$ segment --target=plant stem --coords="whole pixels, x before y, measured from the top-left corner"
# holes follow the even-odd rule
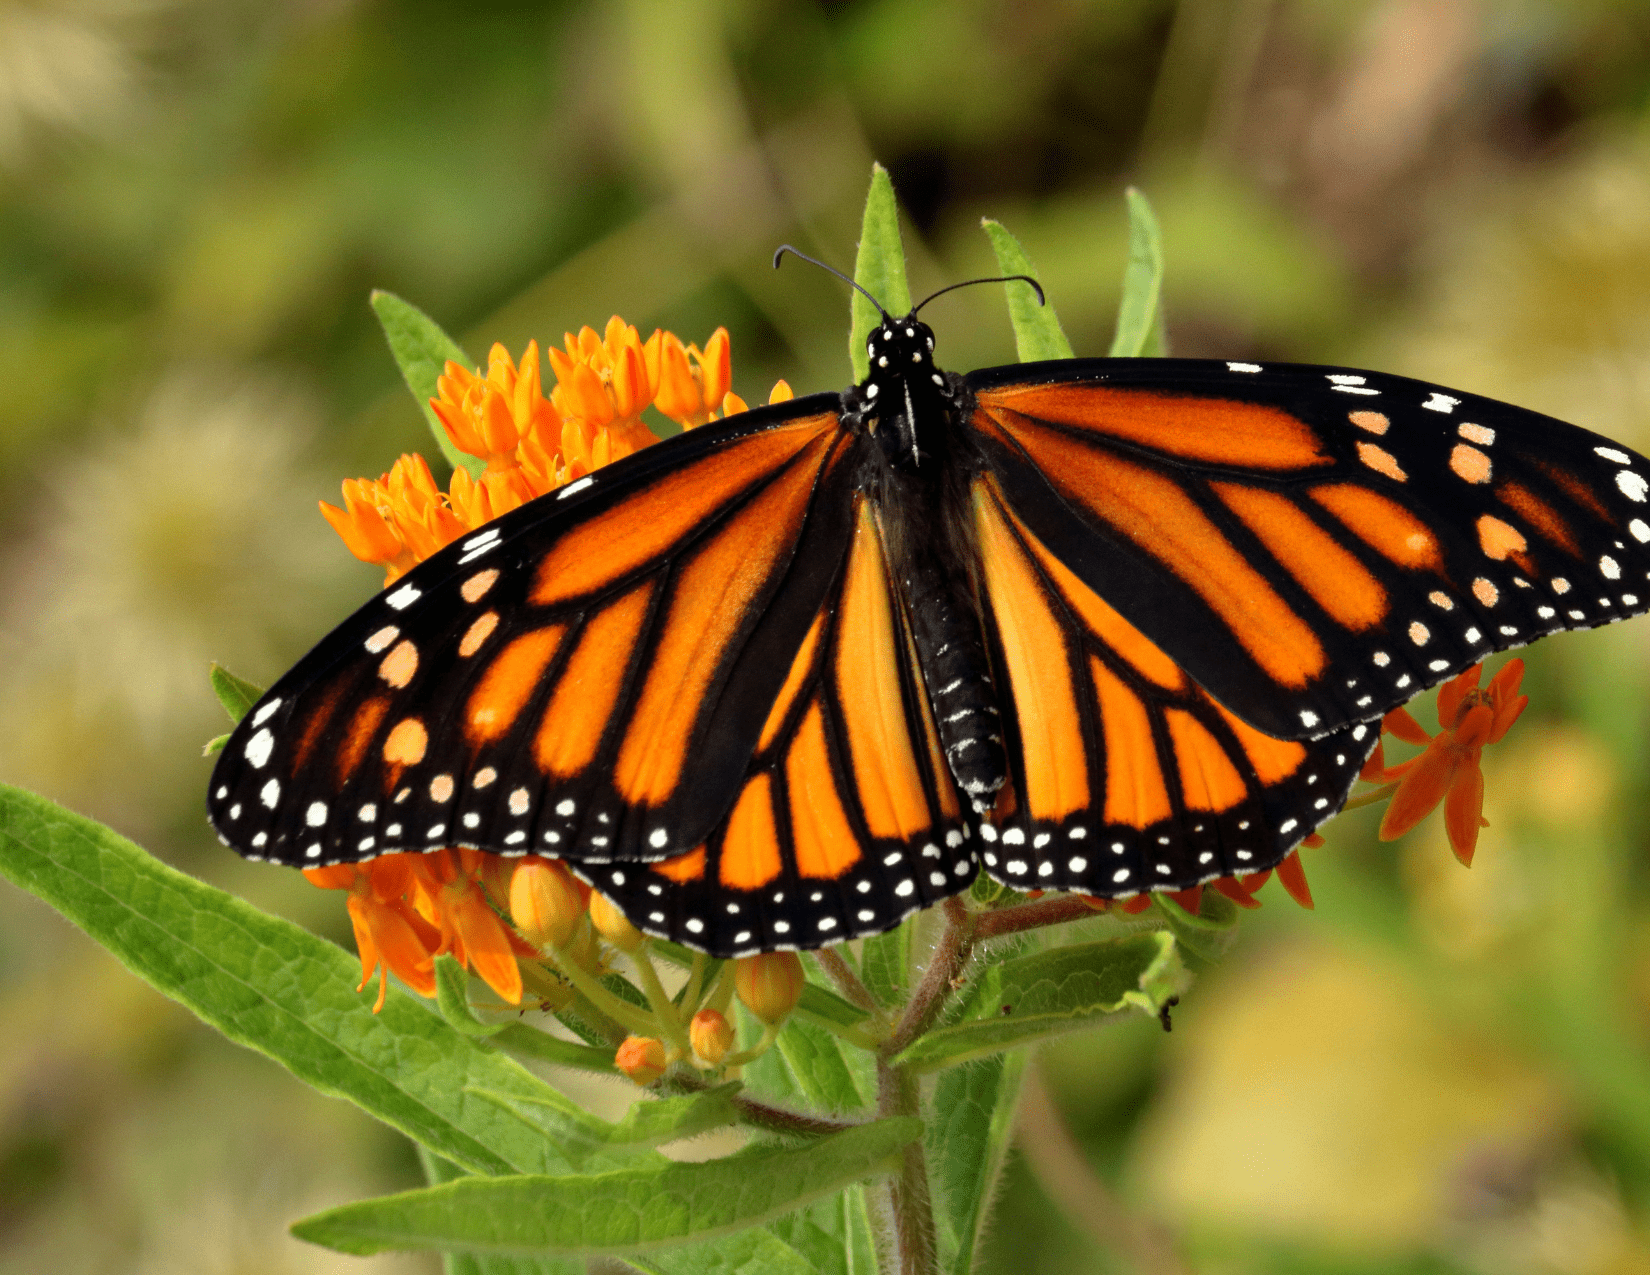
[[[1342,807],[1342,812],[1373,804],[1390,798],[1398,787],[1398,782],[1394,781],[1379,788],[1349,797]]]
[[[691,1055],[692,1048],[676,1007],[665,992],[643,942],[630,956],[639,976],[643,992],[647,997],[657,1024],[669,1041],[686,1055]]]
[[[854,1122],[843,1122],[789,1111],[756,1101],[742,1094],[735,1094],[732,1099],[744,1122],[773,1132],[794,1136],[822,1136],[855,1127]],[[669,1092],[690,1093],[703,1092],[713,1086],[698,1077],[673,1070],[661,1081],[660,1088]]]
[[[946,929],[917,989],[900,1020],[881,1048],[883,1058],[893,1058],[932,1025],[961,975],[973,950],[976,928],[981,920],[993,914],[971,914],[958,898],[954,896],[945,903],[947,922]]]
[[[975,919],[975,940],[983,941],[1031,929],[1093,917],[1097,912],[1077,895],[1062,894],[1025,904],[980,914]]]
[[[858,1007],[872,1013],[878,1012],[879,1006],[870,992],[844,959],[840,952],[832,948],[824,948],[813,952],[814,958],[821,968],[831,979],[843,997]]]
[[[937,1269],[937,1248],[929,1182],[922,1140],[918,1139],[901,1151],[901,1167],[888,1184],[888,1197],[893,1220],[894,1258],[899,1275],[932,1275]],[[920,1115],[919,1079],[907,1069],[879,1061],[878,1072],[879,1099],[877,1112],[881,1118]]]
[[[653,1028],[652,1016],[615,996],[587,971],[578,965],[569,951],[557,950],[558,966],[580,992],[601,1012],[617,1022],[633,1035],[650,1035]]]
[[[699,1003],[703,990],[703,979],[709,964],[709,958],[703,952],[695,952],[688,982],[685,987],[680,1001],[681,1015],[684,1021],[691,1021],[693,1014],[699,1009]]]

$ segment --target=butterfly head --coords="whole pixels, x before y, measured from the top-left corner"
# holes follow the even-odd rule
[[[900,319],[885,315],[883,322],[871,330],[866,343],[870,372],[858,392],[860,414],[877,436],[890,460],[901,468],[920,469],[942,444],[951,389],[947,377],[935,366],[933,331],[913,314]]]

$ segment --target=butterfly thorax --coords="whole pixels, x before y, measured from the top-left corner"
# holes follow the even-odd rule
[[[963,380],[934,366],[932,331],[912,316],[902,320],[886,320],[869,337],[870,373],[865,382],[844,394],[844,418],[851,427],[862,429],[876,442],[875,460],[862,479],[881,526],[895,587],[902,599],[940,745],[954,779],[978,811],[989,811],[1007,774],[1000,722],[979,612],[977,554],[968,511],[970,480],[983,462],[969,446],[957,422],[969,399]]]

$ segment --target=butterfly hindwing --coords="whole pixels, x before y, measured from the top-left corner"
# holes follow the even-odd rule
[[[1484,657],[1558,630],[1596,626],[1650,609],[1650,462],[1595,434],[1533,412],[1395,376],[1312,367],[1155,359],[1074,361],[994,369],[966,378],[978,402],[970,423],[1009,506],[1064,563],[1242,719],[1278,737],[1308,738],[1376,717]]]
[[[851,532],[834,558],[836,574],[774,698],[730,813],[693,852],[661,862],[574,865],[645,930],[724,956],[793,947],[808,948],[886,930],[911,912],[967,887],[976,869],[974,845],[956,787],[944,763],[874,511],[863,496],[854,502]]]
[[[700,840],[728,811],[786,668],[831,586],[833,550],[847,535],[855,439],[840,427],[832,395],[756,411],[651,448],[504,516],[426,561],[364,606],[278,682],[232,733],[214,776],[208,807],[221,835],[254,856],[306,867],[358,860],[393,851],[468,844],[507,854],[535,851],[573,858],[665,858]]]
[[[1185,888],[1204,880],[1270,868],[1319,823],[1337,812],[1379,734],[1378,724],[1359,723],[1315,740],[1285,740],[1267,736],[1221,706],[1157,645],[1086,585],[1011,511],[992,477],[976,480],[974,499],[987,620],[1006,726],[1011,781],[980,853],[989,873],[1015,888],[1056,888],[1110,897]]]

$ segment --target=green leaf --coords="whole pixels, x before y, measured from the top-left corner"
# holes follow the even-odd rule
[[[1144,194],[1131,186],[1126,192],[1130,223],[1129,240],[1129,258],[1125,270],[1116,331],[1110,351],[1110,357],[1160,357],[1168,353],[1160,301],[1164,267],[1161,235],[1156,218]]]
[[[974,1066],[950,1068],[940,1075],[935,1084],[925,1138],[942,1264],[957,1275],[971,1275],[981,1233],[991,1207],[996,1179],[1001,1169],[1013,1131],[1013,1118],[1027,1056],[1023,1050],[986,1058]]]
[[[1054,1035],[1092,1026],[1110,1015],[1132,1008],[1156,1017],[1166,999],[1180,990],[1184,975],[1172,933],[1160,930],[1086,944],[1053,948],[989,967],[978,983],[977,1016],[937,1028],[917,1040],[893,1061],[923,1071],[936,1070]]]
[[[859,1126],[800,1146],[763,1145],[727,1158],[697,1164],[669,1163],[592,1175],[474,1178],[334,1208],[293,1225],[294,1236],[343,1252],[364,1255],[390,1250],[436,1248],[503,1255],[626,1254],[715,1237],[767,1222],[858,1180],[897,1169],[900,1149],[921,1136],[921,1121],[896,1117]]]
[[[869,1016],[867,1012],[828,989],[813,982],[805,984],[794,1013],[805,1018],[817,1019],[847,1027],[855,1026],[865,1021]]]
[[[424,312],[389,292],[376,289],[371,295],[370,302],[380,322],[405,382],[422,411],[441,453],[452,467],[465,469],[472,478],[480,479],[486,461],[459,451],[451,442],[443,425],[429,405],[429,400],[438,395],[437,382],[448,360],[474,371],[475,365],[461,348]]]
[[[202,756],[212,756],[220,752],[227,743],[230,737],[228,733],[210,739],[203,747]]]
[[[1074,353],[1051,304],[1039,304],[1036,292],[1022,283],[1006,284],[1009,313],[1016,338],[1018,359],[1022,362],[1072,358]],[[982,226],[991,241],[1001,272],[1005,275],[1023,274],[1035,278],[1039,276],[1017,239],[996,220],[982,219]]]
[[[638,1099],[618,1124],[598,1119],[552,1089],[553,1097],[524,1098],[507,1094],[480,1093],[551,1137],[576,1139],[593,1146],[650,1148],[737,1123],[741,1112],[732,1100],[742,1087],[736,1081],[697,1093],[674,1097]]]
[[[676,1248],[643,1256],[626,1255],[625,1264],[647,1275],[815,1275],[816,1267],[771,1231],[757,1227],[709,1242]]]
[[[853,1185],[844,1191],[770,1223],[768,1229],[803,1257],[819,1275],[875,1275],[877,1264],[874,1238],[863,1185]]]
[[[619,1074],[614,1062],[614,1048],[588,1045],[562,1039],[524,1023],[505,1023],[500,1031],[490,1037],[490,1043],[500,1049],[556,1065],[586,1071],[615,1075]]]
[[[874,164],[863,220],[854,273],[855,280],[890,314],[902,317],[912,309],[900,234],[898,206],[889,174],[880,164]],[[868,335],[882,320],[882,312],[855,289],[851,299],[850,357],[856,383],[864,380],[869,374]]]
[[[883,1007],[903,1005],[909,997],[909,978],[912,959],[912,946],[915,921],[914,915],[892,930],[863,940],[861,956],[862,981]]]
[[[236,676],[215,662],[210,667],[209,675],[213,690],[232,723],[238,724],[241,719],[264,694],[264,689]],[[226,740],[228,735],[219,738]]]
[[[20,789],[0,785],[0,874],[54,907],[113,953],[133,972],[235,1041],[265,1054],[320,1091],[344,1098],[468,1170],[484,1173],[553,1172],[569,1167],[553,1146],[496,1107],[465,1092],[472,1087],[530,1097],[546,1087],[516,1062],[460,1035],[411,996],[392,989],[381,1014],[373,1014],[374,989],[358,993],[359,961],[335,945],[170,868],[113,831]]]
[[[793,1017],[779,1034],[774,1047],[783,1058],[794,1080],[797,1093],[811,1106],[833,1112],[861,1110],[868,1104],[869,1098],[857,1085],[854,1069],[844,1056],[844,1044],[823,1029]]]
[[[585,1264],[579,1258],[512,1258],[449,1253],[443,1255],[443,1275],[585,1275]],[[427,1179],[433,1185],[466,1177],[463,1170],[420,1146],[417,1151]]]
[[[1200,973],[1219,963],[1236,937],[1240,910],[1235,903],[1212,888],[1205,888],[1201,896],[1199,912],[1195,917],[1164,892],[1156,892],[1152,896],[1156,909],[1174,935],[1186,965],[1194,973]]]

